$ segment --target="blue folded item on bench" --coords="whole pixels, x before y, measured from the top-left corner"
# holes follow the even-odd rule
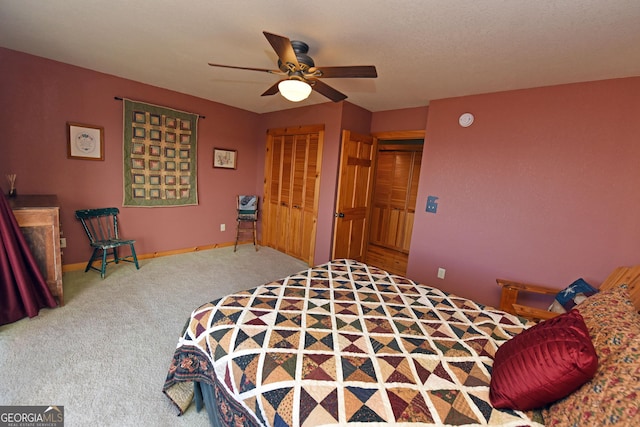
[[[551,305],[548,310],[552,312],[563,313],[567,312],[590,296],[598,292],[598,290],[587,283],[583,278],[579,278],[566,288],[557,294],[554,301]]]

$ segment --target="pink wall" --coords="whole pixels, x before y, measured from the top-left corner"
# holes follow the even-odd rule
[[[0,48],[0,106],[4,124],[0,147],[0,189],[7,191],[6,173],[18,173],[17,187],[20,194],[59,194],[62,210],[62,226],[68,242],[63,263],[84,263],[90,254],[84,234],[72,211],[95,206],[122,206],[122,105],[112,97],[122,96],[206,115],[199,123],[198,168],[200,205],[191,207],[157,208],[122,208],[123,232],[137,239],[138,253],[145,254],[234,241],[235,194],[263,191],[265,131],[269,128],[315,124],[326,125],[315,263],[325,262],[331,254],[334,202],[341,131],[374,132],[427,129],[408,273],[409,277],[495,306],[500,295],[494,278],[501,277],[563,287],[579,276],[597,285],[616,265],[637,264],[640,253],[640,198],[634,188],[640,180],[640,148],[633,118],[640,113],[640,78],[629,78],[439,100],[426,107],[371,113],[349,103],[329,103],[259,115],[202,99]],[[105,160],[101,162],[66,159],[66,124],[67,120],[105,127]],[[238,170],[212,169],[212,147],[238,149]],[[427,194],[440,197],[437,215],[423,212]],[[460,113],[472,111],[477,121],[465,130],[456,124]],[[446,280],[435,279],[438,266],[447,269]],[[227,223],[227,231],[219,232],[220,223]]]
[[[640,180],[640,149],[636,118],[640,113],[640,77],[514,91],[433,101],[430,105],[418,198],[418,211],[414,224],[408,274],[412,278],[488,304],[499,304],[499,290],[494,280],[498,277],[563,287],[580,277],[597,286],[616,266],[636,264],[640,261],[640,197],[636,188]],[[437,214],[423,212],[428,194],[439,197]],[[474,113],[475,121],[470,128],[458,126],[458,116],[465,112]],[[437,267],[446,267],[446,280],[436,279]]]
[[[428,113],[428,106],[420,107],[378,112],[373,113],[372,117],[371,130],[372,133],[393,131],[406,131],[423,130],[426,128]]]
[[[0,48],[0,108],[4,123],[0,147],[0,187],[5,194],[8,188],[4,174],[17,173],[17,189],[20,194],[57,194],[61,205],[61,222],[68,246],[64,251],[63,264],[85,263],[90,254],[88,243],[79,222],[73,217],[76,209],[110,206],[120,207],[123,235],[137,240],[136,249],[141,254],[231,242],[235,239],[235,194],[255,192],[260,150],[264,143],[264,134],[258,132],[257,114],[190,96],[64,64]],[[199,120],[198,153],[199,205],[190,207],[144,208],[122,208],[122,102],[114,100],[114,95],[198,113],[207,117]],[[66,159],[66,124],[67,120],[102,126],[105,131],[105,161]],[[228,170],[212,168],[212,147],[238,149],[238,170]],[[225,232],[220,231],[220,223],[228,225]]]
[[[123,233],[137,240],[137,253],[146,254],[234,241],[235,194],[263,191],[265,132],[270,128],[316,124],[325,124],[325,136],[315,263],[328,261],[331,253],[334,203],[341,132],[345,124],[351,130],[365,133],[370,129],[371,113],[350,103],[326,103],[261,115],[198,98],[41,58],[0,48],[0,61],[3,80],[0,90],[0,103],[9,127],[0,141],[0,174],[18,173],[17,188],[20,194],[57,194],[61,204],[61,222],[68,246],[64,253],[63,264],[83,263],[90,254],[85,235],[72,213],[77,209],[109,205],[120,207]],[[113,99],[115,95],[201,114],[207,118],[199,120],[198,164],[199,205],[190,207],[154,208],[122,208],[122,103]],[[98,125],[105,127],[105,160],[101,162],[66,159],[66,121]],[[212,147],[238,149],[238,170],[212,169]],[[220,223],[227,224],[227,231],[220,232]],[[6,193],[7,185],[3,178],[0,187]]]

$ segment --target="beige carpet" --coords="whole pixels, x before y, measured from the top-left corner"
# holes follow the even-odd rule
[[[106,279],[101,280],[99,273],[78,271],[67,273],[63,277],[66,306],[59,308],[42,310],[39,316],[0,327],[0,405],[64,405],[66,426],[207,426],[208,421],[205,411],[197,413],[193,404],[184,416],[178,417],[177,412],[161,390],[180,333],[192,310],[204,303],[235,291],[250,288],[308,268],[304,262],[263,246],[256,252],[252,245],[242,245],[235,254],[231,247],[151,259],[142,261],[140,271],[128,263],[108,266]]]

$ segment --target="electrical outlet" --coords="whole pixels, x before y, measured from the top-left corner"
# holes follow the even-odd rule
[[[224,224],[220,224],[220,231],[225,231],[226,229],[226,225]]]
[[[440,279],[445,279],[446,269],[442,268],[438,268],[438,270],[437,277]]]
[[[66,248],[67,245],[66,238],[60,238],[60,248]]]

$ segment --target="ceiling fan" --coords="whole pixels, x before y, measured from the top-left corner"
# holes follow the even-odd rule
[[[375,66],[346,66],[316,67],[313,59],[307,54],[309,47],[305,42],[295,40],[291,41],[286,37],[263,31],[265,36],[278,56],[278,70],[235,66],[209,63],[210,66],[245,70],[265,72],[286,77],[277,82],[265,91],[261,96],[270,96],[279,92],[288,100],[296,102],[306,99],[313,90],[336,102],[346,99],[346,95],[323,82],[321,78],[377,78],[377,72]]]

